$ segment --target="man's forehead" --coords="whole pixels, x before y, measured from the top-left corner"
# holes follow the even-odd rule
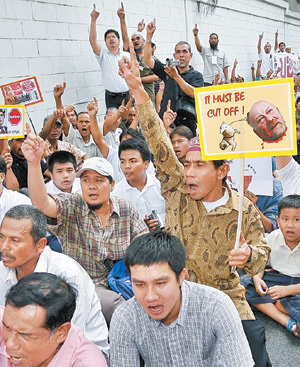
[[[27,218],[20,218],[22,219],[7,217],[5,216],[2,221],[0,228],[0,232],[3,233],[7,231],[9,231],[16,235],[30,233],[32,228],[32,223],[31,219]]]
[[[3,317],[3,322],[7,325],[11,326],[16,327],[16,331],[23,332],[32,332],[36,329],[40,328],[44,328],[45,321],[46,315],[46,309],[38,305],[32,304],[21,307],[20,308],[10,304],[7,304],[5,307]]]

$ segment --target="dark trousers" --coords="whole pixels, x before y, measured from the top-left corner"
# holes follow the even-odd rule
[[[212,86],[214,84],[210,83],[204,82],[204,87],[208,86]]]
[[[106,109],[108,109],[112,107],[118,108],[122,103],[123,100],[125,100],[125,104],[127,103],[130,97],[129,94],[129,92],[119,93],[114,93],[107,90],[105,90],[105,97]]]
[[[255,363],[255,367],[268,367],[272,366],[271,362],[270,362],[266,348],[265,339],[266,341],[265,334],[265,330],[264,326],[260,320],[256,319],[257,320],[242,320],[242,323],[244,330],[246,336],[250,347],[253,359]]]

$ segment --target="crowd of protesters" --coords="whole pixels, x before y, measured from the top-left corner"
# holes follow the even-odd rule
[[[241,231],[238,248],[234,247],[239,213],[239,194],[231,188],[227,177],[230,167],[226,160],[203,161],[201,155],[193,88],[248,81],[237,73],[238,59],[230,66],[226,50],[219,48],[219,36],[213,32],[209,37],[209,46],[200,38],[197,23],[192,31],[196,49],[203,59],[203,70],[196,70],[191,66],[192,48],[188,42],[180,40],[175,44],[173,57],[163,62],[155,56],[155,19],[146,25],[142,19],[133,35],[128,34],[125,9],[123,3],[116,13],[120,21],[121,38],[117,29],[107,29],[104,35],[105,46],[98,42],[97,23],[100,13],[94,5],[91,14],[89,41],[100,67],[105,94],[106,111],[100,111],[95,96],[83,112],[63,103],[66,82],[53,87],[55,109],[53,114],[45,117],[42,130],[37,134],[28,122],[24,138],[0,139],[0,249],[1,253],[0,272],[0,366],[110,366],[114,367],[157,366],[271,366],[265,343],[264,325],[256,316],[258,310],[281,324],[295,337],[300,337],[300,155],[273,157],[272,196],[256,195],[248,190],[244,192]],[[269,41],[263,46],[263,33],[258,36],[258,61],[251,65],[252,81],[288,77],[294,78],[297,145],[300,145],[300,56],[283,42],[278,43],[277,30],[273,50]],[[133,292],[127,301],[125,283],[116,291],[108,279],[121,259],[129,274]],[[263,105],[255,108],[269,132],[278,125],[280,119],[272,107]],[[13,105],[17,100],[11,92],[5,96],[5,105]],[[5,109],[0,109],[0,128],[5,134],[4,119]],[[104,120],[100,121],[97,114],[105,112]],[[256,119],[254,111],[249,111],[250,118]]]

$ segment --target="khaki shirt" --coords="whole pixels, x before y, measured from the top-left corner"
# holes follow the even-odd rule
[[[223,291],[230,296],[236,307],[242,320],[250,320],[255,318],[245,297],[245,289],[240,283],[238,272],[231,274],[227,259],[229,251],[233,249],[237,230],[238,208],[238,194],[228,188],[230,198],[226,204],[218,207],[208,213],[201,200],[192,199],[183,180],[183,166],[178,160],[174,152],[169,138],[160,119],[150,101],[142,105],[136,105],[142,130],[151,151],[154,155],[156,167],[157,177],[161,182],[162,194],[166,201],[166,219],[165,226],[167,231],[176,236],[183,242],[187,253],[187,266],[189,273],[189,280],[211,286]],[[258,212],[250,201],[244,197],[242,231],[247,242],[252,248],[251,260],[245,265],[244,270],[251,276],[263,271],[268,260],[270,249],[265,240],[263,227]]]

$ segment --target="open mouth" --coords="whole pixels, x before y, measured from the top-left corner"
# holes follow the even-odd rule
[[[162,305],[157,305],[155,306],[150,306],[148,307],[149,313],[155,316],[156,315],[158,315],[162,313],[163,309],[164,309]]]
[[[188,190],[190,194],[193,194],[197,192],[198,188],[198,186],[194,184],[187,184]]]
[[[20,364],[21,362],[22,364],[23,358],[24,357],[20,357],[9,355],[10,359],[14,366],[16,366]]]

